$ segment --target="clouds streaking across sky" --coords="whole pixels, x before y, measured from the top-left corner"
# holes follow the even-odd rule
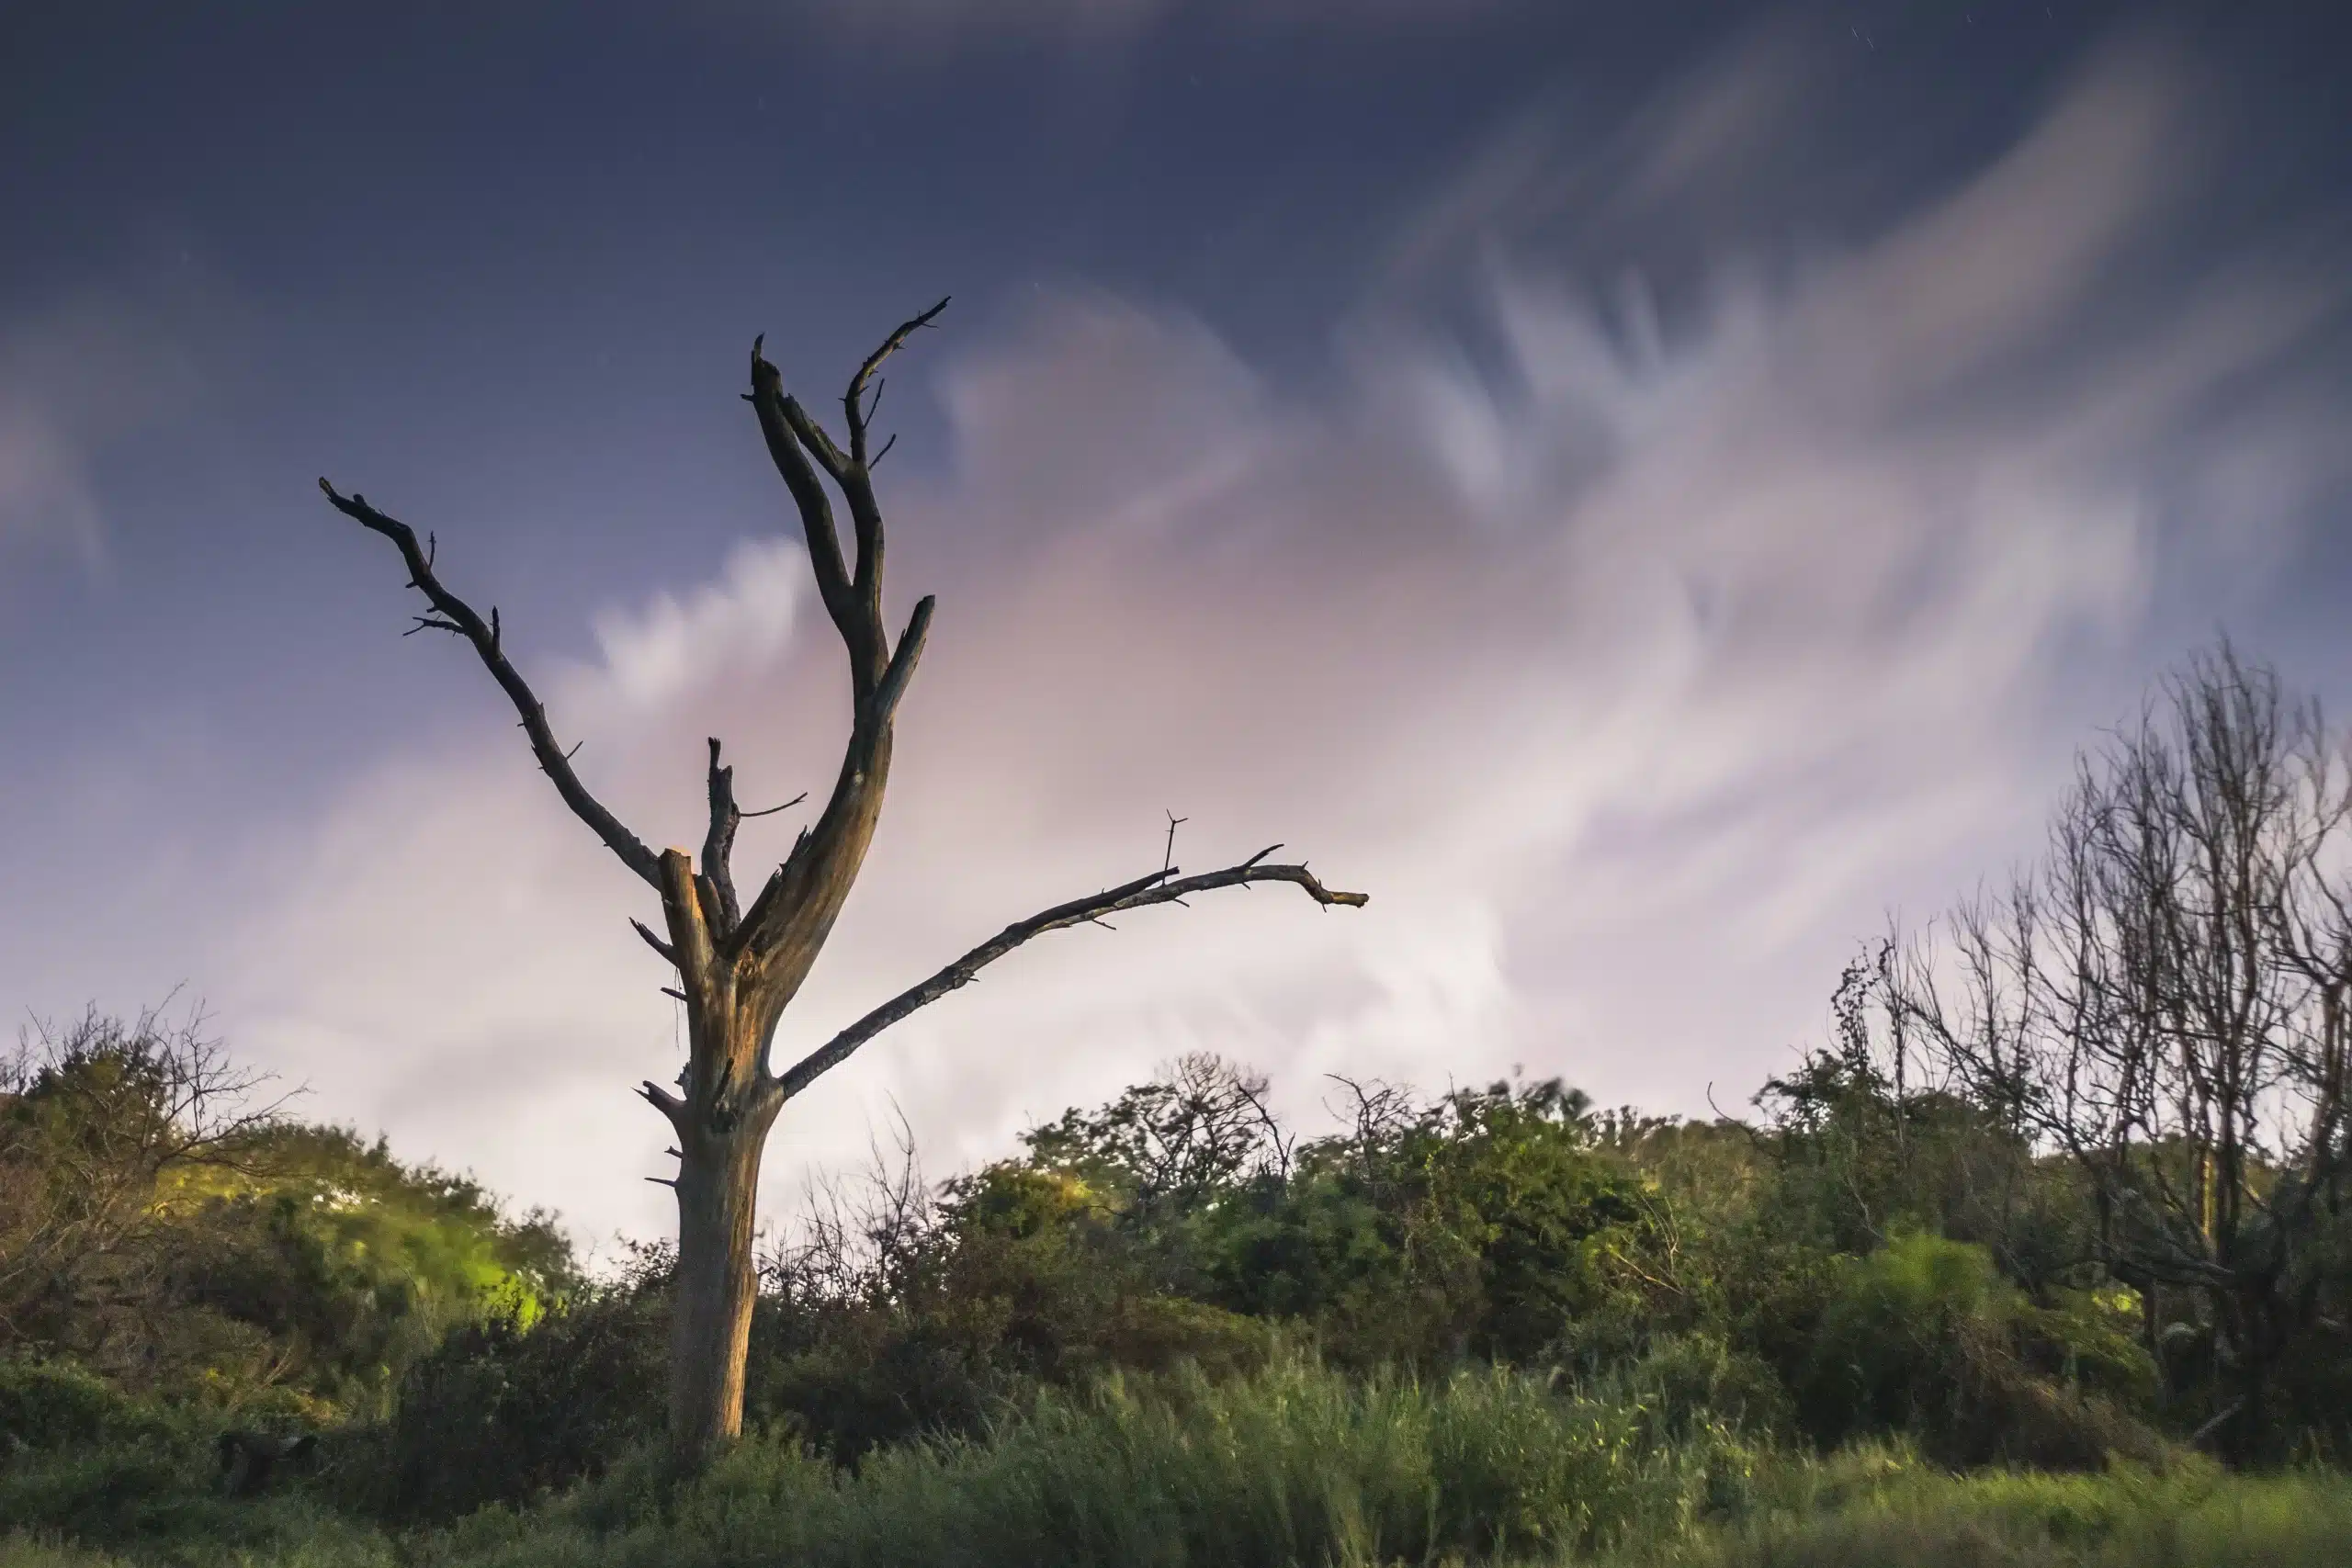
[[[779,1041],[787,1058],[1013,918],[1154,866],[1170,809],[1185,864],[1225,863],[1279,838],[1373,905],[1334,916],[1265,891],[1048,937],[879,1040],[786,1111],[768,1164],[772,1205],[811,1168],[854,1160],[893,1100],[941,1170],[1196,1046],[1254,1061],[1310,1116],[1328,1071],[1444,1084],[1523,1066],[1662,1111],[1736,1105],[1819,1026],[1838,964],[1895,908],[1923,913],[2033,846],[2074,745],[2220,625],[2306,686],[2350,699],[2352,564],[2352,110],[2324,90],[2346,29],[2310,6],[1669,6],[709,0],[670,9],[488,4],[457,14],[254,6],[226,20],[122,6],[0,23],[0,692],[1,1000],[41,1015],[198,992],[242,1055],[311,1088],[309,1113],[356,1122],[604,1235],[664,1228],[661,1123],[628,1089],[682,1060],[663,971],[626,926],[653,901],[557,802],[464,648],[411,638],[398,563],[316,495],[322,472],[438,537],[446,580],[503,619],[591,787],[651,843],[698,843],[704,735],[725,736],[748,806],[823,788],[838,758],[847,682],[741,389],[751,335],[825,403],[888,327],[944,292],[956,304],[891,377],[891,620],[940,595],[867,873]],[[802,815],[747,824],[740,863],[780,857]]]

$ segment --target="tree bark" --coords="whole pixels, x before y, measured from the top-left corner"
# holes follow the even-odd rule
[[[659,860],[671,957],[688,1011],[689,1059],[683,1101],[647,1095],[670,1119],[678,1137],[678,1245],[670,1345],[670,1439],[676,1456],[687,1468],[699,1468],[740,1436],[750,1327],[757,1286],[754,1234],[758,1182],[765,1139],[788,1094],[768,1068],[768,1049],[777,1023],[818,957],[854,883],[878,822],[891,751],[889,721],[873,697],[861,695],[853,734],[831,798],[738,929],[730,929],[731,874],[723,862],[696,870],[684,850],[668,849]],[[718,781],[718,748],[712,746],[714,837],[733,812],[731,788]]]
[[[756,1192],[765,1139],[774,1118],[773,1111],[718,1135],[688,1140],[677,1180],[679,1246],[671,1329],[670,1432],[673,1447],[686,1464],[700,1465],[740,1436],[750,1331],[757,1283],[753,1249]]]

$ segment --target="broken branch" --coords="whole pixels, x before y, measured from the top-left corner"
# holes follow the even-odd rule
[[[733,842],[742,817],[735,802],[732,788],[732,768],[721,764],[721,740],[709,736],[707,783],[708,824],[702,852],[702,876],[712,891],[714,936],[722,939],[731,931],[740,920],[740,910],[730,872]]]
[[[662,1089],[649,1079],[640,1084],[639,1094],[668,1118],[675,1129],[683,1132],[685,1126],[686,1106],[683,1100]]]
[[[673,946],[642,922],[632,919],[630,923],[642,939],[667,962],[674,967],[678,965],[678,956]]]

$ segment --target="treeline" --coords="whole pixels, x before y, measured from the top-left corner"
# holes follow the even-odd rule
[[[2149,1460],[2200,1422],[2212,1396],[2188,1363],[2165,1375],[2131,1292],[2057,1272],[2030,1280],[2000,1267],[2089,1222],[2072,1183],[2023,1151],[2006,1170],[1976,1119],[1950,1105],[1900,1104],[1829,1061],[1775,1090],[1764,1126],[1599,1115],[1558,1082],[1492,1085],[1419,1102],[1396,1088],[1358,1086],[1347,1132],[1298,1142],[1266,1111],[1265,1081],[1215,1059],[1192,1058],[1167,1077],[1029,1134],[1025,1155],[928,1190],[907,1165],[819,1218],[808,1238],[769,1258],[749,1365],[748,1418],[844,1463],[926,1433],[977,1434],[1038,1387],[1082,1389],[1113,1373],[1250,1372],[1303,1345],[1327,1366],[1363,1376],[1400,1371],[1430,1380],[1487,1363],[1556,1373],[1566,1386],[1631,1393],[1679,1427],[1712,1424],[1826,1449],[1867,1434],[1906,1433],[1941,1461],[2095,1469],[2116,1456]],[[594,1471],[658,1433],[664,1254],[651,1250],[628,1280],[585,1295],[527,1334],[494,1320],[459,1332],[417,1369],[397,1422],[406,1495],[439,1513]],[[2005,1224],[1988,1228],[1987,1182],[2016,1180],[2034,1190]],[[2340,1410],[2310,1411],[2306,1432],[2332,1442]]]
[[[1824,1451],[1873,1435],[1902,1435],[1939,1463],[2097,1470],[2117,1458],[2158,1463],[2233,1396],[2191,1302],[2151,1327],[2143,1298],[2086,1266],[2097,1201],[2064,1163],[2004,1135],[1997,1117],[1941,1091],[1896,1091],[1869,1063],[1830,1052],[1767,1089],[1758,1122],[1689,1122],[1600,1112],[1556,1081],[1496,1084],[1421,1100],[1388,1085],[1337,1085],[1343,1129],[1301,1139],[1272,1114],[1263,1078],[1208,1056],[1030,1133],[1021,1156],[933,1188],[908,1159],[822,1206],[795,1243],[767,1256],[746,1393],[752,1425],[845,1466],[922,1438],[978,1437],[1046,1390],[1078,1397],[1111,1375],[1262,1379],[1303,1355],[1366,1385],[1498,1364],[1538,1372],[1653,1424],[1661,1443],[1719,1435]],[[29,1311],[12,1305],[0,1419],[17,1445],[58,1449],[136,1438],[193,1442],[225,1426],[329,1430],[334,1496],[359,1515],[417,1523],[517,1502],[602,1472],[661,1436],[667,1251],[642,1248],[617,1280],[580,1280],[545,1224],[512,1224],[465,1182],[408,1169],[345,1134],[275,1122],[163,1173],[146,1222],[80,1251]],[[2315,1354],[2268,1410],[2276,1454],[2342,1452],[2345,1362]],[[8,1105],[11,1128],[62,1133],[61,1094],[85,1114],[126,1103],[104,1058],[71,1057]]]

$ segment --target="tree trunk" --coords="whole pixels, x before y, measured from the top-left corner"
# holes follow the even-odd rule
[[[672,1447],[685,1462],[697,1468],[740,1436],[749,1334],[757,1284],[753,1244],[756,1192],[763,1146],[774,1117],[773,1112],[749,1115],[725,1131],[686,1135],[677,1183],[679,1240],[672,1317],[670,1418]]]

